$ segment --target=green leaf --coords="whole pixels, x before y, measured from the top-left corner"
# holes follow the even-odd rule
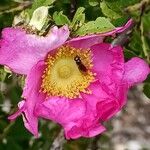
[[[140,55],[142,52],[142,44],[140,34],[137,30],[134,30],[134,31],[129,44],[129,48],[133,51],[136,52],[137,55]]]
[[[130,19],[126,16],[124,16],[122,17],[111,21],[114,26],[122,26]]]
[[[143,91],[145,95],[149,98],[150,98],[150,83],[146,83],[143,88]]]
[[[85,15],[84,11],[86,9],[83,7],[79,7],[76,12],[74,16],[72,21],[71,26],[73,29],[75,31],[77,27],[82,25],[85,21]]]
[[[110,22],[107,18],[103,17],[98,17],[95,21],[91,21],[85,24],[75,32],[75,35],[83,35],[97,33],[102,33],[110,31],[114,29],[115,27],[114,25],[110,23]]]
[[[117,19],[121,17],[121,15],[120,15],[108,7],[105,1],[104,1],[100,3],[100,7],[102,11],[103,14],[108,17],[112,19]]]
[[[63,25],[67,24],[70,25],[70,21],[67,16],[63,14],[63,11],[59,12],[55,11],[57,12],[54,12],[53,16],[53,20],[54,20],[56,25]]]
[[[45,6],[49,6],[53,4],[56,0],[34,0],[34,1],[31,8],[27,9],[26,10],[30,16],[31,17],[33,13],[38,7]]]
[[[89,0],[89,5],[93,6],[97,6],[99,3],[99,1],[97,0]]]

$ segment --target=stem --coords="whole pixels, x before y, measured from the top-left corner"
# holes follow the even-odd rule
[[[88,147],[87,150],[97,150],[101,148],[99,146],[98,143],[100,139],[101,135],[97,135],[97,136],[93,138]]]
[[[51,148],[50,146],[50,150],[63,150],[63,146],[66,141],[64,137],[64,133],[62,129],[56,138],[55,138],[53,142]]]

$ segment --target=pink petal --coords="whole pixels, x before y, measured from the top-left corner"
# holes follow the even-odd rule
[[[26,80],[25,85],[23,91],[23,95],[22,93],[23,97],[25,97],[27,99],[31,97],[30,95],[35,93],[38,97],[40,94],[40,92],[39,92],[42,80],[42,76],[45,69],[45,62],[43,61],[39,61],[30,71],[30,72],[27,77]]]
[[[113,36],[117,33],[120,33],[124,31],[130,27],[133,23],[133,21],[131,18],[124,26],[115,28],[114,30],[108,32],[97,34],[88,35],[80,37],[74,38],[68,41],[67,43],[68,43],[72,46],[78,48],[89,48],[93,45],[100,43],[103,41],[104,37],[109,36]]]
[[[96,115],[91,112],[93,111],[88,110],[88,107],[86,111],[86,112],[83,117],[79,119],[74,122],[67,124],[64,126],[66,138],[68,139],[72,138],[70,139],[75,139],[81,137],[90,137],[95,136],[103,132],[104,130],[105,132],[105,127],[100,124],[98,119],[99,119]]]
[[[125,64],[125,70],[124,74],[123,79],[124,82],[128,83],[129,87],[131,85],[137,84],[135,83],[139,83],[145,80],[147,76],[150,72],[150,69],[147,63],[143,60],[139,58],[135,57],[136,58],[133,58],[126,63]]]
[[[14,120],[19,116],[20,116],[25,109],[25,104],[24,106],[25,102],[24,100],[23,100],[19,102],[18,105],[19,110],[7,118],[10,120]]]
[[[112,90],[108,88],[106,92],[104,87],[103,89],[103,84],[101,84],[101,83],[97,81],[93,83],[89,86],[89,88],[92,92],[92,94],[82,94],[83,99],[86,101],[87,105],[87,111],[89,111],[89,116],[92,113],[94,113],[96,117],[96,114],[98,119],[99,117],[102,121],[107,120],[111,117],[115,115],[121,108],[125,103],[127,93],[127,89],[123,90],[124,88],[124,86],[118,86],[118,88],[116,88],[116,93],[114,94],[109,93],[110,90]]]
[[[93,62],[94,66],[93,67],[93,71],[97,73],[97,74],[96,78],[99,79],[100,85],[100,86],[102,89],[104,91],[109,95],[109,100],[113,100],[117,101],[118,104],[119,102],[119,107],[122,107],[126,102],[126,97],[128,89],[127,85],[125,84],[122,85],[122,80],[124,72],[124,62],[123,49],[119,46],[113,47],[112,49],[111,44],[104,43],[103,43],[92,46],[91,48],[93,55]],[[107,101],[108,97],[105,98]]]
[[[43,72],[45,68],[44,63],[43,61],[40,61],[32,68],[30,73],[27,77],[26,81],[26,85],[23,92],[23,97],[25,98],[24,103],[24,104],[21,108],[19,105],[19,110],[13,115],[8,118],[11,119],[15,119],[18,115],[22,114],[23,115],[23,119],[25,127],[33,134],[37,137],[38,135],[38,116],[35,115],[35,108],[37,104],[45,99],[45,95],[39,92],[41,83],[41,79]]]
[[[129,89],[128,84],[124,84],[126,83],[123,84],[119,85],[121,84],[117,85],[117,86],[115,94],[117,102],[119,103],[120,108],[121,108],[126,104],[127,100],[127,94]]]
[[[113,48],[111,48],[111,44],[105,43],[100,43],[102,44],[98,44],[91,47],[91,50],[93,54],[93,71],[97,73],[97,77],[101,83],[102,82],[109,84],[112,84],[112,80],[116,80],[117,83],[122,77],[124,66],[124,62],[123,51],[121,47],[119,46],[117,46]]]
[[[93,56],[93,68],[94,72],[101,74],[106,74],[110,72],[111,64],[113,61],[113,55],[111,51],[109,51],[110,44],[102,43],[100,44],[98,44],[91,47],[91,49]]]
[[[9,67],[15,72],[21,74],[28,74],[30,70],[39,60],[44,59],[48,52],[60,46],[66,41],[69,36],[69,30],[67,26],[60,27],[62,28],[53,27],[47,35],[46,37],[39,36],[30,34],[28,34],[24,31],[22,29],[16,28],[5,28],[2,33],[2,39],[0,42],[0,64],[5,65]]]
[[[108,99],[104,101],[100,101],[97,105],[97,111],[98,115],[102,121],[105,121],[109,119],[113,116],[120,110],[120,106],[118,104],[117,100],[112,100]]]
[[[67,42],[70,46],[77,48],[81,48],[85,49],[89,48],[93,45],[100,43],[102,43],[104,38],[105,37],[96,36],[95,37],[82,39],[82,38],[78,40],[74,40],[77,38],[71,39],[71,40]]]
[[[36,115],[38,115],[40,117],[52,120],[60,124],[64,127],[66,133],[68,130],[72,129],[72,132],[76,132],[74,133],[78,136],[72,135],[71,134],[69,138],[76,138],[80,136],[83,136],[79,129],[77,130],[76,131],[76,127],[81,126],[82,123],[81,122],[85,116],[86,107],[84,101],[79,99],[69,100],[65,98],[56,97],[52,97],[50,98],[44,102],[40,104],[36,107]],[[67,133],[66,134],[66,138],[68,138]]]
[[[89,137],[94,136],[104,131],[106,129],[98,123],[98,119],[92,112],[90,107],[89,109],[86,103],[86,100],[82,99],[77,99],[69,100],[65,98],[55,97],[51,97],[44,101],[44,102],[37,105],[35,111],[37,116],[55,121],[63,126],[65,130],[65,134],[67,139],[75,139],[79,137]]]
[[[103,126],[99,124],[96,124],[89,132],[87,137],[93,137],[99,134],[100,134],[106,130],[107,129]],[[85,135],[85,137],[86,137],[86,136]]]
[[[45,99],[45,95],[44,94],[39,92],[41,83],[41,79],[43,72],[45,68],[44,63],[45,62],[41,61],[39,63],[32,68],[30,74],[27,76],[26,85],[24,89],[23,95],[26,99],[26,104],[25,102],[26,108],[26,110],[24,112],[26,116],[27,120],[25,118],[24,121],[25,127],[32,133],[36,136],[38,135],[38,116],[35,115],[35,109],[36,105]]]
[[[103,101],[106,99],[108,99],[110,96],[106,93],[108,92],[104,91],[102,86],[99,81],[95,81],[97,82],[91,83],[91,85],[87,88],[93,93],[91,94],[87,94],[81,93],[82,98],[86,101],[88,112],[89,110],[89,114],[90,114],[92,110],[94,114],[98,113],[96,111],[96,106],[98,102]]]
[[[33,114],[29,114],[27,110],[29,109],[25,106],[26,104],[26,102],[25,101],[22,101],[18,103],[24,103],[22,107],[18,106],[19,108],[19,110],[7,118],[10,120],[14,120],[21,115],[22,115],[25,127],[34,135],[37,137],[38,137],[38,129],[37,131],[38,126],[37,122],[38,122],[36,117],[33,116]]]
[[[85,106],[84,101],[79,99],[69,100],[65,98],[56,97],[52,97],[42,102],[44,103],[39,104],[36,108],[36,115],[37,115],[44,118],[52,120],[61,124],[62,125],[68,124],[69,123],[74,122],[79,119],[82,119],[85,113]]]
[[[106,130],[105,127],[98,123],[96,124],[95,124],[92,126],[88,128],[84,128],[84,129],[81,127],[75,126],[75,125],[73,126],[72,124],[72,128],[66,127],[65,128],[65,135],[67,139],[76,139],[82,137],[86,137],[90,138],[88,137],[93,137],[105,131]]]

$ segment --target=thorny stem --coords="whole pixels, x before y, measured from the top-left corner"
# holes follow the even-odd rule
[[[66,141],[64,137],[64,133],[62,129],[56,138],[55,138],[53,142],[51,148],[50,146],[50,150],[63,150],[63,146],[65,142],[66,144]]]

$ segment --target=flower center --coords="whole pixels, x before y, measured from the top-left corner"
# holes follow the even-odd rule
[[[67,45],[61,47],[56,50],[57,51],[55,55],[51,55],[49,54],[45,61],[46,67],[42,77],[41,91],[45,93],[49,96],[57,96],[66,97],[71,99],[75,98],[80,97],[80,92],[82,92],[90,94],[90,90],[88,90],[88,85],[89,87],[90,83],[94,81],[95,75],[95,74],[91,72],[92,64],[91,51],[87,49],[77,49]]]
[[[70,77],[71,75],[72,68],[68,65],[63,65],[65,66],[60,66],[62,67],[58,68],[58,73],[60,77],[61,78],[65,78],[66,79]]]

